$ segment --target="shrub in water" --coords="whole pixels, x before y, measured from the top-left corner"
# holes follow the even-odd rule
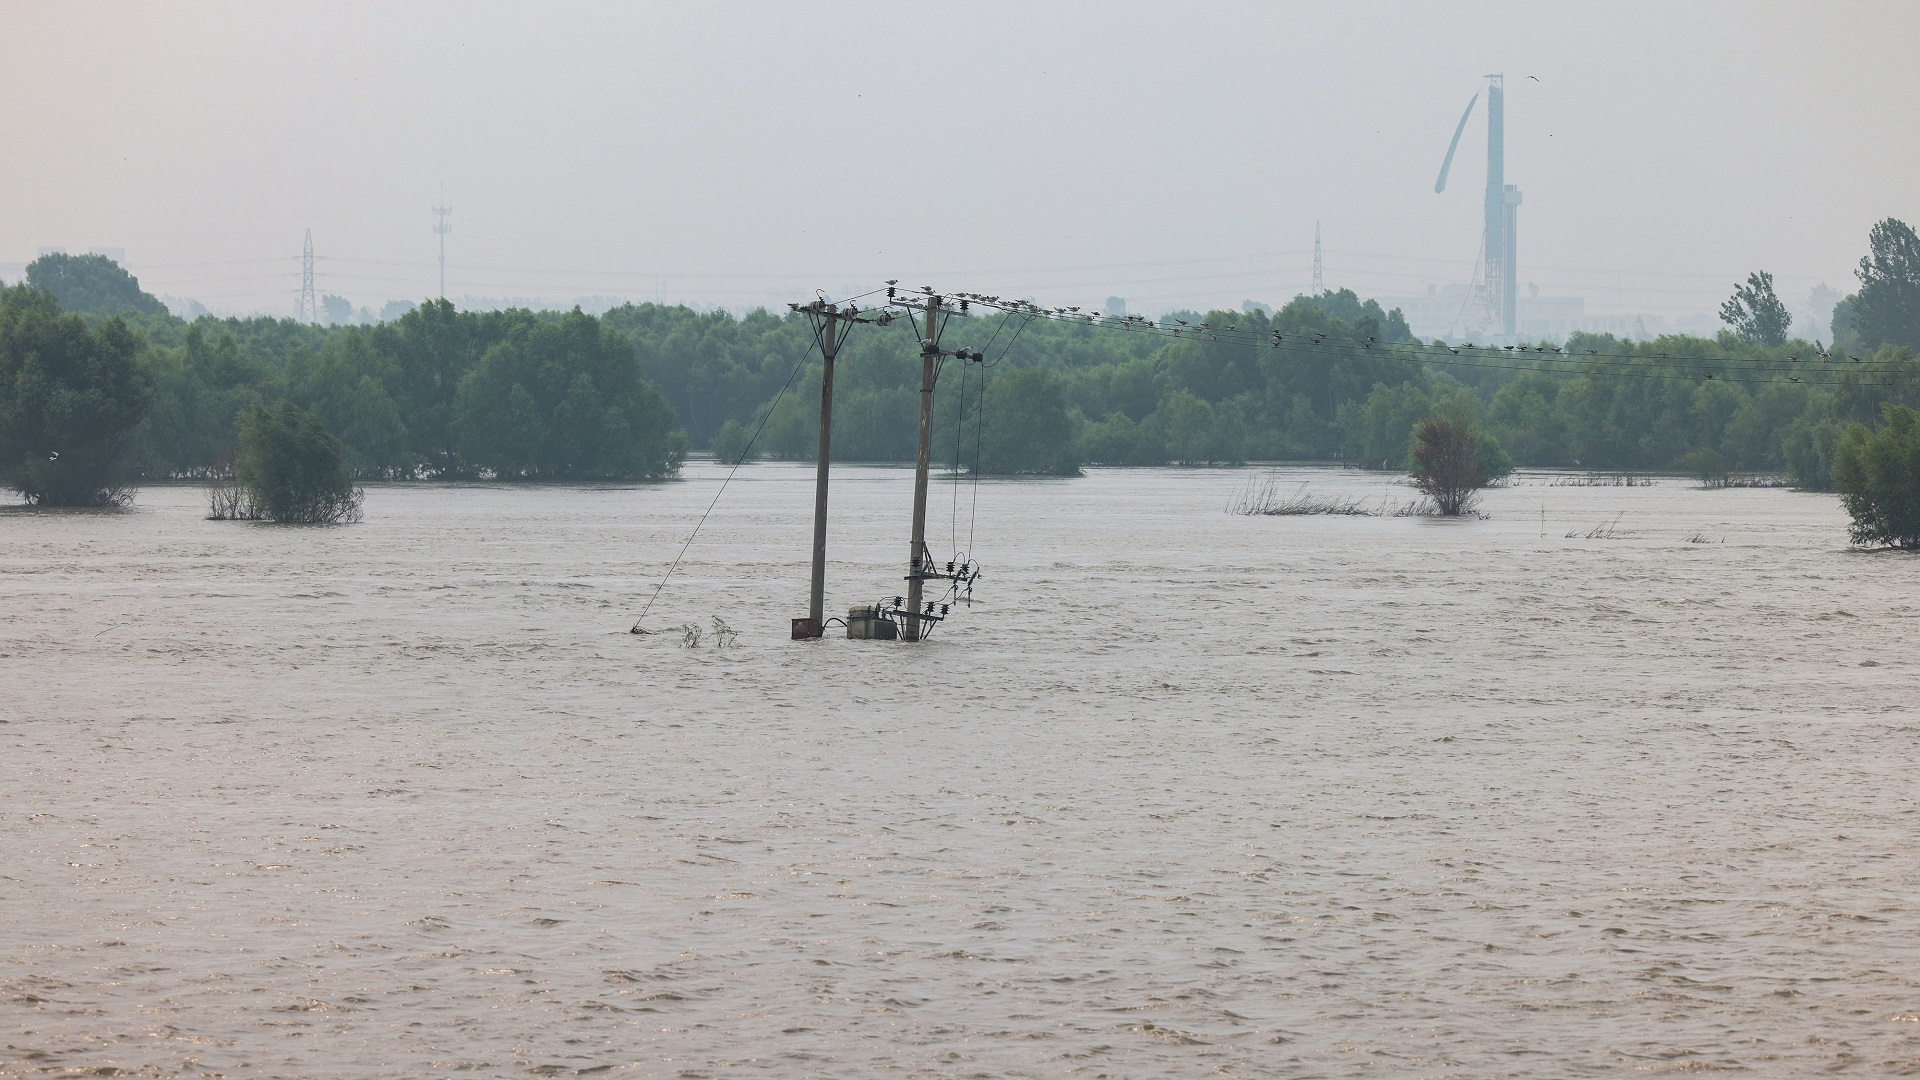
[[[1850,532],[1854,544],[1920,548],[1920,411],[1890,403],[1883,407],[1884,422],[1877,431],[1855,424],[1841,434],[1835,446],[1832,469],[1835,486],[1853,520]]]
[[[278,522],[308,524],[359,521],[362,496],[345,464],[340,441],[325,430],[315,417],[284,400],[274,411],[256,405],[239,418],[239,452],[234,469],[235,478],[257,516]]]
[[[1732,481],[1730,465],[1725,457],[1711,448],[1699,448],[1681,457],[1678,463],[1680,467],[1693,474],[1706,488],[1722,488],[1730,486]]]
[[[1479,490],[1487,486],[1496,470],[1511,468],[1502,454],[1495,458],[1483,437],[1471,424],[1461,419],[1439,416],[1422,421],[1414,431],[1413,463],[1410,472],[1415,486],[1430,499],[1441,516],[1459,516],[1472,510]]]

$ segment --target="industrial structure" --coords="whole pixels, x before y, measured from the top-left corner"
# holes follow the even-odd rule
[[[445,299],[446,289],[445,278],[446,260],[445,238],[452,231],[448,219],[452,211],[448,206],[434,206],[432,210],[436,220],[432,230],[439,236],[439,285],[438,298]]]
[[[1484,210],[1482,275],[1479,293],[1490,331],[1510,339],[1517,331],[1517,208],[1523,199],[1517,186],[1504,183],[1504,100],[1503,75],[1486,75],[1488,103],[1487,168]],[[1436,194],[1444,191],[1452,161],[1467,122],[1479,97],[1477,93],[1464,111],[1448,149],[1435,186]]]
[[[315,255],[311,231],[309,227],[306,231],[301,262],[301,289],[296,316],[299,321],[310,323],[319,322],[319,306],[316,288]]]

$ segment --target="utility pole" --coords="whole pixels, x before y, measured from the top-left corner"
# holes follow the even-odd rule
[[[925,543],[925,525],[928,491],[934,392],[941,366],[946,356],[958,354],[942,351],[939,339],[947,320],[956,315],[966,316],[968,301],[962,298],[957,308],[926,288],[918,301],[893,299],[894,288],[889,287],[890,303],[920,315],[916,327],[921,333],[922,374],[907,595],[903,615],[902,638],[910,643],[923,638],[923,581],[930,577],[941,577],[928,555]]]
[[[942,298],[931,294],[924,304],[921,349],[923,370],[920,396],[913,511],[911,531],[906,620],[903,629],[904,641],[915,642],[923,636],[920,615],[926,558],[925,523],[929,484],[930,451],[934,390],[942,357],[938,340],[945,321],[941,318]]]
[[[824,586],[832,406],[833,402],[835,359],[855,324],[877,321],[860,317],[858,306],[849,302],[843,309],[821,299],[806,305],[789,304],[790,309],[807,316],[823,359],[811,575],[808,617],[794,620],[792,637],[796,639],[821,637],[824,632]]]
[[[444,301],[446,292],[445,275],[445,239],[451,228],[448,218],[452,212],[450,207],[436,206],[431,209],[437,220],[432,230],[439,236],[439,288],[438,297]]]

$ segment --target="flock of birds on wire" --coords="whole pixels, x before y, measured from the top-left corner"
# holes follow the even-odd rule
[[[1119,330],[1288,351],[1327,349],[1358,352],[1379,348],[1403,351],[1400,356],[1413,362],[1496,370],[1539,370],[1538,363],[1573,365],[1582,373],[1653,379],[1825,385],[1859,385],[1868,380],[1890,386],[1911,372],[1911,367],[1898,361],[1875,361],[1818,348],[1805,359],[1792,354],[1780,359],[1626,353],[1569,349],[1548,345],[1487,345],[1381,341],[1376,337],[1343,339],[1322,330],[1289,336],[1277,329],[1264,333],[1242,330],[1235,324],[1222,325],[1167,317],[1157,320],[1136,314],[1096,313],[1076,306],[1046,307],[1025,299],[1009,299],[986,294],[959,292],[947,294],[966,305],[977,305],[1026,319],[1100,326]],[[895,281],[886,290],[890,300],[896,295]],[[937,295],[930,285],[918,290],[929,296]],[[1500,363],[1532,358],[1536,364]],[[1760,378],[1742,377],[1742,373],[1763,374]]]

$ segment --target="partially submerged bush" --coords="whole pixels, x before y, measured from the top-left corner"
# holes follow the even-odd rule
[[[1270,475],[1263,481],[1250,481],[1247,487],[1229,503],[1227,512],[1246,516],[1339,516],[1362,517],[1417,517],[1438,516],[1438,512],[1431,500],[1423,499],[1396,504],[1384,493],[1377,504],[1357,495],[1310,493],[1305,482],[1289,494],[1282,489],[1277,475]]]
[[[1876,430],[1855,424],[1844,431],[1836,443],[1833,460],[1833,480],[1853,521],[1850,531],[1852,542],[1861,545],[1883,545],[1911,549],[1920,547],[1920,411],[1890,403],[1883,407],[1883,424]]]
[[[284,400],[274,411],[256,406],[239,417],[239,452],[233,476],[244,493],[245,516],[285,523],[319,524],[359,521],[363,497],[343,459],[341,443],[312,415]]]
[[[248,490],[235,480],[234,469],[230,462],[222,461],[211,467],[207,473],[208,520],[259,520],[265,515],[254,502]]]
[[[1495,457],[1486,439],[1469,423],[1462,419],[1440,416],[1425,420],[1416,427],[1410,474],[1416,487],[1430,500],[1441,516],[1458,516],[1472,512],[1481,490],[1495,477],[1495,471],[1504,467],[1503,475],[1512,469],[1503,452]]]
[[[1368,500],[1356,495],[1310,493],[1304,482],[1290,493],[1283,491],[1278,476],[1270,475],[1263,481],[1250,481],[1247,488],[1228,505],[1229,513],[1251,516],[1377,516],[1381,511],[1368,505]]]
[[[1724,456],[1710,448],[1700,448],[1683,455],[1679,461],[1680,467],[1692,474],[1707,488],[1722,488],[1730,486],[1732,478],[1730,464]]]

